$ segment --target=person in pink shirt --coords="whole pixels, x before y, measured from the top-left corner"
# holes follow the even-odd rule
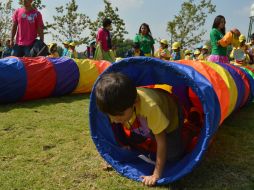
[[[39,36],[41,41],[44,41],[44,37],[43,28],[44,26],[42,16],[40,12],[32,6],[32,4],[33,0],[21,0],[22,6],[23,7],[16,9],[12,17],[12,21],[13,23],[11,33],[11,47],[13,47],[12,55],[15,56],[19,57],[26,56],[30,56],[30,51],[37,37],[38,36]],[[14,43],[14,39],[16,35],[16,40]]]
[[[112,28],[112,22],[110,19],[106,18],[103,21],[103,27],[99,29],[97,33],[96,40],[97,45],[95,54],[94,59],[99,60],[103,59],[104,60],[111,61],[109,62],[114,62],[114,56],[112,56],[112,43],[111,38],[110,31]]]

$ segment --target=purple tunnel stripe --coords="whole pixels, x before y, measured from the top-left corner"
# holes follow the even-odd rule
[[[56,85],[54,90],[52,94],[54,96],[60,96],[71,93],[76,87],[78,83],[79,79],[79,71],[78,67],[75,62],[71,59],[67,57],[62,57],[58,58],[48,58],[48,59],[54,66],[56,73],[56,77],[57,77],[56,81]]]

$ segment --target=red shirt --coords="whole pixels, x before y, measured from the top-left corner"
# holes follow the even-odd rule
[[[109,51],[110,48],[108,46],[109,33],[106,29],[102,28],[100,28],[97,33],[96,40],[97,44],[99,41],[101,44],[102,49],[105,51]]]
[[[12,18],[13,22],[18,24],[18,27],[16,37],[16,43],[19,45],[27,46],[32,45],[34,41],[37,37],[38,33],[38,29],[39,27],[43,27],[43,22],[41,13],[38,10],[34,9],[30,11],[26,11],[25,8],[18,8],[14,13]]]

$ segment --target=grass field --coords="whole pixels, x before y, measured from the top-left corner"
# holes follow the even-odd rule
[[[143,187],[140,183],[124,178],[114,171],[107,172],[102,170],[102,161],[90,137],[89,130],[89,120],[88,115],[89,99],[89,95],[74,95],[72,96],[67,96],[6,105],[0,105],[0,189],[5,190],[14,189],[18,190],[29,189],[43,189],[47,190],[64,189],[85,189],[92,190],[97,189],[101,190],[108,189],[116,190],[121,189],[128,189],[132,190],[141,189],[152,189],[147,187]],[[254,190],[254,104],[251,104],[229,117],[223,124],[200,164],[193,172],[173,184],[171,189],[188,190]],[[161,190],[169,189],[169,186],[153,188]]]

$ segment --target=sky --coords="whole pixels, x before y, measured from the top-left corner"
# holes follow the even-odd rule
[[[121,19],[123,19],[126,25],[126,29],[128,33],[125,37],[130,39],[134,38],[140,26],[144,22],[149,24],[153,37],[157,39],[165,39],[169,40],[170,36],[166,31],[167,23],[173,19],[178,13],[184,0],[110,0],[113,7],[118,7],[119,10],[118,13]],[[214,19],[217,15],[221,15],[225,16],[226,20],[226,30],[229,30],[234,27],[238,28],[241,32],[243,34],[247,36],[249,27],[250,17],[250,13],[251,5],[254,4],[254,0],[212,0],[212,2],[216,7],[216,12],[212,14],[208,15],[204,29],[207,31],[205,35],[203,40],[209,40],[209,33],[211,29]],[[103,0],[76,0],[78,6],[78,11],[87,15],[94,21],[97,17],[98,12],[104,10],[104,5]],[[53,22],[52,15],[56,15],[55,7],[62,5],[64,5],[70,1],[68,0],[42,0],[43,4],[47,7],[41,11],[44,21]],[[46,34],[45,39],[46,43],[48,43],[52,40],[50,36]],[[16,9],[19,5],[16,3],[19,0],[15,0],[14,6]],[[194,0],[194,2],[201,2],[198,0]],[[7,0],[0,0],[5,1]],[[253,29],[254,32],[254,26]]]

